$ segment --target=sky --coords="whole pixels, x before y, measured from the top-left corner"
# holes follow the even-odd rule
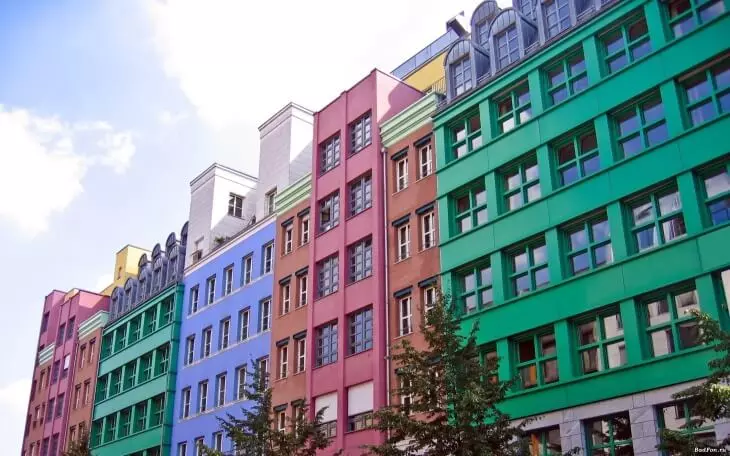
[[[188,215],[190,181],[214,161],[257,175],[259,137],[257,127],[291,100],[316,112],[375,68],[388,72],[445,32],[445,22],[463,10],[469,18],[478,0],[371,0],[365,3],[346,0],[285,1],[199,0],[0,0],[0,245],[4,246],[0,268],[0,283],[6,311],[0,322],[0,346],[5,347],[0,375],[0,439],[9,454],[19,454],[44,296],[55,290],[78,288],[99,291],[111,282],[115,253],[128,243],[150,249],[173,231],[178,232]]]

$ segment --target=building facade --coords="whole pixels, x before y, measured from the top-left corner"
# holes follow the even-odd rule
[[[33,377],[22,451],[28,455],[45,455],[56,456],[67,447],[69,420],[74,404],[72,400],[76,379],[82,377],[85,371],[77,368],[79,352],[79,334],[76,328],[94,315],[109,308],[109,300],[106,296],[75,289],[66,293],[55,290],[46,297],[44,305],[38,344],[38,355]],[[87,423],[90,415],[84,416]]]
[[[730,289],[729,148],[725,133],[730,125],[729,3],[721,0],[700,4],[671,1],[626,0],[613,2],[557,0],[550,2],[515,2],[515,8],[499,9],[495,2],[484,1],[473,14],[471,38],[455,42],[446,56],[447,98],[434,117],[437,171],[442,281],[460,305],[458,316],[466,333],[478,321],[478,340],[487,356],[500,356],[500,379],[520,378],[504,407],[514,417],[540,416],[532,425],[533,450],[581,447],[585,453],[655,455],[659,428],[677,428],[688,420],[687,403],[672,402],[671,394],[707,376],[712,349],[698,344],[698,325],[689,310],[700,309],[727,325],[727,293]],[[719,423],[703,431],[723,439],[728,433],[728,424]]]
[[[186,254],[188,231],[186,222],[181,229],[179,241],[173,232],[167,238],[164,249],[157,243],[150,258],[143,254],[140,259],[137,278],[129,278],[123,287],[115,288],[111,296],[109,320],[103,330],[93,409],[93,419],[90,437],[90,447],[94,456],[170,456],[177,363],[183,293],[182,276]]]
[[[271,337],[271,349],[272,365],[271,369],[272,403],[278,429],[290,429],[298,414],[298,409],[306,399],[307,347],[311,342],[307,336],[307,314],[310,284],[309,264],[309,246],[312,234],[310,206],[311,188],[311,176],[307,175],[279,193],[276,198],[277,216],[276,222],[277,236],[276,262],[274,270],[275,285],[273,294],[274,312]]]

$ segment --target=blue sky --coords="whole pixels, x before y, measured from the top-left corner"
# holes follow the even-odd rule
[[[0,441],[9,444],[9,455],[19,452],[43,297],[54,289],[86,288],[98,292],[111,277],[115,252],[128,243],[150,248],[187,219],[190,180],[214,160],[256,175],[258,150],[258,126],[290,100],[316,111],[375,67],[389,71],[445,31],[445,21],[463,9],[470,15],[477,1],[373,0],[367,4],[336,0],[252,2],[237,0],[0,0],[0,245],[4,245],[0,274],[6,313],[0,321],[0,345],[6,348],[0,378]]]

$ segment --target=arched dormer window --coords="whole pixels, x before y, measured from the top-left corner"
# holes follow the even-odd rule
[[[500,13],[493,21],[490,27],[490,39],[491,49],[497,71],[502,69],[522,58],[537,41],[538,36],[537,31],[537,27],[513,8],[507,8]]]
[[[571,0],[543,0],[541,7],[545,30],[545,36],[546,40],[551,39],[572,26],[573,22],[572,4]]]
[[[123,292],[121,288],[122,287],[118,287],[113,290],[111,297],[110,314],[110,318],[113,319],[117,317],[122,311],[123,299]]]
[[[175,244],[169,250],[167,283],[177,280],[178,276],[178,260],[180,257],[179,253],[180,251],[179,245]]]
[[[454,43],[447,53],[445,62],[447,78],[447,98],[450,100],[463,94],[475,87],[480,77],[489,74],[489,58],[488,53],[479,46],[466,39],[462,39]]]
[[[155,261],[153,272],[153,285],[152,289],[156,292],[162,289],[166,283],[167,263],[165,255],[161,254]]]
[[[532,21],[536,21],[537,16],[536,9],[537,0],[513,0],[513,7],[517,10],[526,18]]]
[[[125,297],[125,308],[130,309],[134,307],[136,300],[136,280],[132,278],[128,278],[126,282],[124,287]]]
[[[501,10],[495,1],[491,0],[486,0],[477,6],[471,18],[471,27],[474,41],[481,46],[486,48],[488,45],[489,28],[492,21]]]

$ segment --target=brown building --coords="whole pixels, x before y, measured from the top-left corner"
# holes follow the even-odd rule
[[[308,290],[310,285],[308,266],[309,258],[309,243],[312,233],[310,214],[311,176],[307,175],[284,190],[276,196],[277,220],[278,257],[275,263],[274,276],[276,280],[273,293],[274,311],[271,339],[271,358],[273,362],[270,371],[272,383],[272,402],[276,416],[276,423],[279,428],[287,428],[296,415],[297,407],[303,403],[306,396],[306,352],[309,341],[306,329],[307,319]]]
[[[382,140],[387,152],[385,196],[387,203],[388,294],[390,301],[388,318],[389,344],[391,348],[403,338],[408,338],[416,348],[426,343],[419,329],[424,319],[424,310],[435,303],[440,268],[436,195],[435,157],[433,145],[431,116],[436,108],[440,95],[432,93],[417,101],[381,126]],[[397,387],[396,365],[389,367],[391,390]],[[390,398],[397,402],[403,398]]]
[[[47,401],[52,358],[53,352],[53,344],[39,351],[37,360],[38,364],[34,371],[34,377],[32,381],[23,448],[23,454],[29,456],[35,456],[40,455],[40,448],[43,440]]]

